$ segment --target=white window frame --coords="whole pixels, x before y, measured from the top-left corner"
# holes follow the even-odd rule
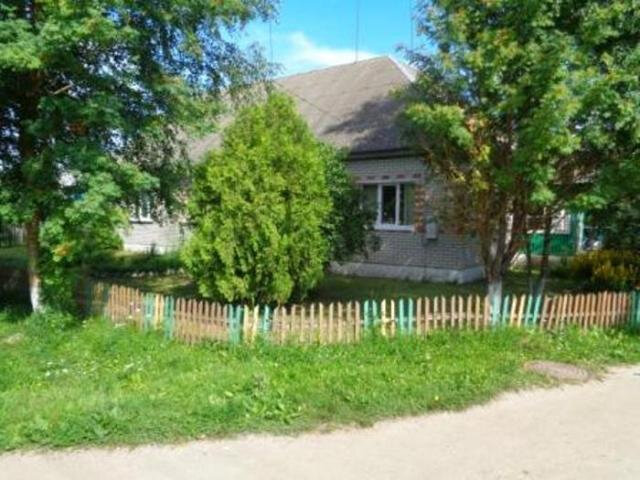
[[[141,213],[143,209],[139,203],[135,205],[132,210],[132,213],[130,217],[130,221],[136,223],[142,223],[146,224],[155,222],[151,215],[151,199],[148,197],[140,199],[141,202],[145,201],[149,201],[149,207],[147,210],[148,213],[146,215],[142,215]]]
[[[412,182],[406,182],[391,181],[387,182],[374,182],[360,184],[364,187],[377,186],[377,203],[376,220],[374,226],[374,230],[387,231],[402,231],[413,232],[415,228],[415,224],[407,225],[402,225],[398,224],[400,218],[401,190],[400,185],[412,185],[415,189],[415,184]],[[383,186],[394,186],[396,194],[395,211],[395,215],[396,223],[382,223],[382,198]],[[415,210],[415,205],[413,207]]]
[[[550,233],[554,235],[571,235],[571,212],[564,209],[562,209],[552,218],[551,231]],[[544,228],[533,230],[533,233],[540,234],[544,234]]]
[[[551,233],[559,235],[567,235],[571,234],[571,214],[567,211],[563,209],[553,218],[552,223],[552,228]]]

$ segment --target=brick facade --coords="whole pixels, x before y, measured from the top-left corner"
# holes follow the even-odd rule
[[[346,273],[373,272],[390,273],[384,276],[397,276],[418,279],[435,279],[439,280],[464,281],[475,279],[481,276],[481,266],[476,242],[467,235],[458,235],[445,225],[436,225],[440,233],[430,236],[426,235],[427,223],[437,223],[438,203],[442,190],[440,183],[430,175],[423,161],[416,157],[361,160],[350,161],[348,167],[358,184],[372,184],[390,182],[414,182],[414,227],[412,231],[377,230],[376,234],[380,241],[380,248],[364,257],[355,258],[347,264],[350,268],[335,265],[333,269]]]
[[[388,182],[409,182],[414,184],[414,227],[412,231],[378,230],[376,234],[380,241],[380,248],[364,257],[359,257],[342,265],[335,265],[334,269],[343,273],[410,278],[418,280],[425,279],[448,281],[464,281],[476,279],[481,275],[480,262],[475,241],[467,236],[454,234],[455,229],[437,224],[437,201],[442,190],[437,180],[431,177],[422,160],[416,157],[348,161],[348,167],[358,184],[372,184]],[[147,251],[151,249],[164,252],[178,249],[188,235],[188,227],[179,223],[133,223],[123,235],[126,250]],[[436,223],[439,234],[427,236],[427,223]]]
[[[162,224],[154,222],[136,222],[132,221],[130,227],[122,232],[123,241],[125,249],[131,251],[140,251],[145,252],[153,250],[162,253],[178,250],[188,236],[188,227],[182,223],[176,222],[166,222]]]

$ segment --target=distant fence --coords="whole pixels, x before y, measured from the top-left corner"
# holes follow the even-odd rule
[[[13,226],[5,225],[0,222],[0,247],[11,247],[25,244],[24,243],[24,234],[23,229]]]
[[[605,292],[590,294],[549,295],[537,298],[527,295],[505,296],[501,305],[492,308],[487,298],[478,295],[411,299],[375,300],[323,304],[319,303],[272,308],[267,306],[255,307],[232,305],[146,293],[129,287],[98,283],[89,287],[87,313],[105,316],[115,322],[132,324],[143,330],[162,330],[167,338],[175,338],[191,343],[207,340],[227,341],[232,343],[251,342],[260,337],[275,344],[288,342],[329,344],[359,341],[367,332],[376,331],[385,336],[408,334],[424,335],[432,331],[444,329],[471,329],[478,330],[501,326],[553,329],[574,325],[581,328],[633,326],[640,327],[640,292]]]

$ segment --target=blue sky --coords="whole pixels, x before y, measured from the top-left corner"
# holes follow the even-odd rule
[[[356,17],[357,3],[360,2],[359,60],[379,55],[392,55],[398,59],[403,59],[402,53],[396,51],[399,45],[409,46],[411,42],[411,10],[415,0],[281,0],[278,19],[272,25],[273,61],[283,65],[283,74],[291,74],[338,64],[349,63],[355,60]],[[248,26],[243,36],[243,42],[256,42],[263,46],[265,54],[269,59],[269,23],[255,22]]]

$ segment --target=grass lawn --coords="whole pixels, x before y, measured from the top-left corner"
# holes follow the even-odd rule
[[[544,378],[522,370],[523,363],[530,359],[551,359],[579,364],[597,371],[610,364],[640,362],[640,342],[637,336],[622,331],[581,333],[573,330],[555,333],[507,329],[481,333],[465,332],[439,332],[427,338],[369,339],[359,344],[342,346],[273,347],[266,345],[236,347],[208,344],[193,347],[164,340],[155,333],[142,334],[95,319],[80,325],[67,325],[63,318],[54,315],[25,317],[9,310],[0,314],[0,451],[22,448],[130,444],[177,441],[205,437],[216,437],[245,432],[270,432],[285,433],[350,424],[367,425],[381,418],[460,408],[492,398],[499,392],[550,383]]]
[[[309,293],[308,302],[320,302],[343,301],[389,298],[424,297],[477,294],[486,295],[486,284],[482,281],[462,285],[451,283],[421,282],[394,279],[353,277],[331,274],[327,274],[314,290]],[[198,297],[197,287],[189,277],[181,274],[130,278],[119,278],[115,281],[148,291],[180,297]],[[513,271],[508,274],[505,283],[505,293],[517,294],[528,293],[528,288],[526,274],[520,271]],[[570,279],[558,278],[551,278],[548,283],[547,288],[548,293],[572,291],[578,287]]]
[[[315,302],[347,301],[372,299],[391,298],[450,295],[486,294],[486,284],[482,281],[461,285],[450,283],[420,282],[394,279],[351,277],[331,274],[327,274],[314,290],[310,292],[308,301]],[[180,261],[177,254],[154,255],[144,254],[120,253],[111,257],[103,259],[92,268],[108,281],[124,284],[147,291],[187,298],[198,297],[197,287],[190,277],[180,273],[151,275],[134,277],[126,275],[139,271],[160,272],[180,269]],[[528,293],[527,277],[523,271],[512,271],[507,276],[505,283],[505,293]],[[16,268],[25,261],[24,250],[19,247],[9,249],[0,249],[0,266],[7,265]],[[546,290],[551,293],[577,290],[577,285],[571,279],[550,277]]]

